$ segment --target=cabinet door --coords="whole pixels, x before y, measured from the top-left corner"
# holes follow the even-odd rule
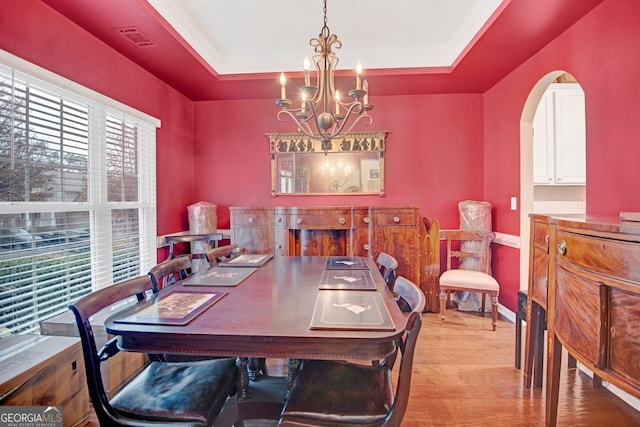
[[[380,252],[386,252],[398,260],[397,274],[403,276],[417,284],[419,283],[419,242],[418,213],[417,209],[405,208],[376,209],[373,233],[373,241],[374,245],[372,253],[375,259]]]
[[[551,84],[539,102],[533,122],[533,162],[534,184],[539,185],[584,185],[586,181],[586,150],[584,93],[578,84]]]
[[[351,248],[353,256],[358,256],[369,257],[371,253],[371,240],[370,231],[371,217],[368,209],[354,209],[353,216],[353,223],[354,227],[352,231],[352,237]]]
[[[274,253],[273,243],[274,239],[273,214],[272,209],[254,208],[239,208],[231,207],[230,214],[232,238],[232,243],[238,245],[242,253],[261,254]]]
[[[585,114],[584,93],[578,84],[566,84],[555,90],[554,95],[555,141],[555,166],[556,184],[586,184],[586,149]]]
[[[551,92],[547,91],[541,99],[535,114],[533,122],[533,162],[534,184],[541,185],[554,184],[554,158],[553,97]]]
[[[264,254],[273,253],[272,244],[273,237],[271,228],[265,227],[233,227],[233,243],[239,246],[241,253],[258,254]]]

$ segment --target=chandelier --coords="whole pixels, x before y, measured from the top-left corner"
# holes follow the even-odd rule
[[[322,147],[324,151],[331,147],[331,140],[350,132],[358,122],[363,121],[368,127],[372,122],[372,117],[367,114],[374,107],[368,103],[368,82],[362,79],[362,67],[359,62],[356,67],[356,76],[355,87],[348,91],[348,96],[353,100],[345,101],[335,86],[335,72],[339,59],[332,50],[342,48],[342,43],[338,40],[337,35],[331,33],[327,25],[327,0],[324,0],[324,24],[318,38],[312,38],[309,43],[314,49],[313,61],[316,69],[316,85],[311,85],[310,68],[310,61],[306,56],[303,64],[304,70],[304,85],[299,89],[300,99],[299,107],[292,107],[293,101],[286,98],[286,78],[283,72],[280,76],[280,85],[281,89],[280,98],[275,101],[280,108],[277,115],[278,120],[284,121],[284,116],[289,116],[294,122],[299,130],[312,139],[322,141]]]

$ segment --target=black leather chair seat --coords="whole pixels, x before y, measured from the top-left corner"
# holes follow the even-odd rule
[[[124,414],[136,419],[157,420],[165,421],[170,420],[181,421],[190,420],[195,423],[206,424],[213,411],[218,412],[223,405],[227,395],[219,390],[229,390],[234,386],[236,377],[234,369],[235,361],[231,358],[213,360],[182,362],[152,362],[111,400],[112,407]]]
[[[310,419],[310,425],[314,425],[312,420],[337,423],[356,424],[361,423],[370,424],[384,420],[389,414],[393,401],[393,393],[390,369],[339,362],[331,362],[311,360],[305,360],[295,379],[294,386],[298,392],[290,396],[287,403],[287,415]],[[308,412],[309,408],[313,408],[313,412]]]

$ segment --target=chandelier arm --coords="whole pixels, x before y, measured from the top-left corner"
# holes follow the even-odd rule
[[[314,133],[311,129],[308,123],[306,123],[307,119],[304,121],[299,120],[291,111],[297,111],[295,110],[289,110],[283,109],[278,112],[277,117],[278,121],[285,121],[281,116],[283,114],[290,117],[290,118],[294,123],[299,130],[307,136],[312,139],[317,140],[322,140],[322,137]]]
[[[331,137],[337,137],[342,131],[345,126],[350,120],[353,114],[358,116],[352,123],[349,127],[351,130],[355,124],[359,121],[362,116],[362,103],[355,101],[350,104],[340,124],[335,126],[335,130],[331,132]],[[356,106],[358,108],[356,111]]]
[[[364,115],[360,115],[355,119],[344,133],[350,133],[356,124],[365,118],[368,119],[368,123],[365,124],[365,126],[369,126],[373,123],[373,119],[370,115],[366,114],[362,114]]]

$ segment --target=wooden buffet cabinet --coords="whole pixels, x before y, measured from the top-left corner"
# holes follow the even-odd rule
[[[526,352],[529,359],[534,343],[528,340],[536,333],[531,325],[537,323],[530,317],[538,304],[546,308],[548,333],[547,343],[546,425],[555,426],[557,418],[560,368],[562,348],[593,372],[599,385],[601,380],[605,380],[636,397],[640,397],[640,223],[605,217],[589,217],[578,219],[532,215],[531,249]]]
[[[276,256],[300,255],[305,256],[362,256],[376,258],[380,252],[387,252],[396,258],[399,264],[397,273],[420,285],[427,298],[426,311],[438,311],[439,238],[437,221],[430,222],[421,218],[417,206],[325,207],[230,207],[231,237],[233,243],[238,245],[243,253],[272,253]]]

